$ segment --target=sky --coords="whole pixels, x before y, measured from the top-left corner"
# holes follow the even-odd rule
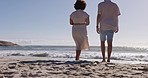
[[[75,45],[71,33],[71,27],[72,27],[69,23],[69,16],[74,10],[75,12],[74,6],[75,0],[0,0],[0,40],[5,40],[17,42],[19,44],[31,44],[62,45]],[[120,28],[119,32],[114,35],[114,45],[121,46],[132,45],[132,46],[136,45],[141,46],[148,46],[148,23],[147,19],[148,17],[148,13],[147,6],[148,0],[111,0],[114,2],[119,6],[121,13],[119,17],[119,28]],[[104,0],[86,0],[87,4],[87,6],[85,10],[90,16],[90,25],[89,25],[87,30],[88,32],[88,36],[90,45],[99,45],[100,43],[99,36],[96,32],[96,23],[97,7],[98,3],[102,2]]]

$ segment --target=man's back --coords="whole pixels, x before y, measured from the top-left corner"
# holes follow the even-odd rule
[[[98,14],[101,15],[101,22],[100,20],[101,28],[100,26],[101,30],[115,30],[115,28],[117,25],[117,21],[116,20],[120,14],[120,12],[118,6],[114,3],[110,1],[104,1],[106,2],[101,2],[98,6]]]

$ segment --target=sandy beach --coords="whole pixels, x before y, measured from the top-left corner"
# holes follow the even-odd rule
[[[106,63],[105,62],[103,63],[95,61],[84,61],[86,60],[78,61],[66,61],[50,60],[46,60],[40,59],[42,60],[36,59],[38,60],[28,58],[24,59],[16,58],[12,58],[8,57],[10,58],[0,58],[0,78],[148,78],[148,65],[146,64],[132,64]]]

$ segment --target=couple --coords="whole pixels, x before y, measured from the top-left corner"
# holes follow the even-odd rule
[[[118,6],[114,3],[109,0],[104,0],[104,2],[99,3],[98,6],[97,23],[96,27],[96,31],[99,35],[100,34],[101,45],[101,49],[103,58],[102,62],[103,62],[107,61],[105,59],[105,42],[107,38],[108,47],[107,52],[108,50],[108,57],[107,62],[110,62],[110,60],[112,49],[112,44],[114,32],[117,33],[118,31],[118,17],[120,14],[120,12]],[[72,28],[72,35],[76,45],[76,60],[80,60],[79,59],[81,53],[81,49],[82,50],[86,49],[85,50],[89,49],[88,39],[87,34],[87,27],[89,24],[89,15],[85,12],[84,11],[84,10],[86,6],[86,2],[83,0],[77,0],[74,6],[74,8],[77,10],[73,12],[70,16],[70,24],[73,25]]]

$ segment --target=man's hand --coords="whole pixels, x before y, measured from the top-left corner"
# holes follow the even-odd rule
[[[96,31],[99,35],[100,33],[100,28],[96,27]]]
[[[116,34],[119,30],[119,28],[117,26],[115,32]]]

